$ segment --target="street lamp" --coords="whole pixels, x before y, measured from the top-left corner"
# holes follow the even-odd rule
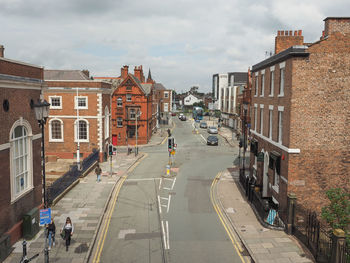
[[[142,112],[138,110],[136,114],[136,143],[135,152],[135,156],[137,156],[138,152],[138,148],[137,144],[138,138],[138,127],[137,123],[138,121],[138,117],[141,116]]]
[[[44,208],[47,208],[46,184],[45,169],[45,160],[44,133],[44,127],[46,123],[49,113],[49,108],[50,104],[45,100],[38,100],[38,102],[37,103],[33,105],[35,112],[36,118],[41,129],[42,135],[42,166],[43,182],[44,202]]]
[[[244,101],[243,104],[244,115],[243,132],[243,172],[244,178],[246,177],[245,174],[245,160],[246,144],[246,120],[248,107],[248,103]]]

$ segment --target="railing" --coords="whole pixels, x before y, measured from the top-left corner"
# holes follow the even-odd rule
[[[340,247],[340,252],[341,258],[340,263],[350,263],[350,245],[346,243],[345,243],[341,246]]]
[[[47,201],[49,206],[51,206],[54,200],[61,194],[70,186],[77,180],[78,180],[81,174],[83,173],[93,165],[99,157],[99,150],[94,149],[92,153],[86,158],[83,160],[82,164],[82,168],[79,172],[77,165],[72,166],[69,171],[65,173],[62,177],[58,178],[52,185],[47,188]]]

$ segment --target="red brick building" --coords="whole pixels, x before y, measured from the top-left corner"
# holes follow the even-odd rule
[[[250,131],[253,139],[251,147],[251,175],[255,180],[260,189],[262,197],[270,199],[278,206],[280,211],[285,211],[287,206],[287,197],[288,193],[294,193],[304,207],[319,212],[321,207],[326,203],[325,191],[331,188],[340,187],[350,192],[350,153],[349,149],[350,135],[350,122],[348,121],[350,105],[350,18],[334,18],[330,17],[325,19],[325,30],[319,41],[311,44],[303,45],[302,31],[278,31],[275,47],[275,55],[253,66],[252,71],[253,82],[252,91],[252,126]]]
[[[47,86],[44,90],[45,99],[51,104],[45,139],[46,155],[49,160],[53,161],[58,158],[69,159],[76,159],[78,144],[80,152],[80,161],[91,153],[94,148],[100,149],[100,160],[107,153],[110,134],[110,113],[111,111],[110,106],[111,100],[112,84],[101,80],[91,80],[88,71],[72,70],[45,70],[44,75]]]
[[[149,78],[145,82],[142,66],[135,67],[133,75],[128,72],[128,66],[124,66],[121,70],[121,83],[117,86],[112,95],[112,141],[113,145],[128,145],[132,146],[138,144],[147,144],[151,137],[153,132],[156,127],[156,110],[153,93],[154,83],[149,74]],[[136,131],[137,133],[137,143],[136,140]]]
[[[155,83],[154,86],[154,94],[155,102],[157,106],[157,124],[168,124],[168,120],[170,119],[170,114],[172,111],[172,101],[173,97],[172,90],[169,90],[164,87],[161,83]]]
[[[27,213],[35,207],[40,207],[42,203],[42,178],[41,155],[41,130],[36,119],[33,104],[37,102],[40,97],[42,89],[44,85],[43,76],[43,68],[41,67],[29,64],[4,58],[4,48],[0,45],[0,100],[1,104],[0,113],[0,198],[0,235],[1,247],[11,245],[22,236],[22,225],[23,215]]]

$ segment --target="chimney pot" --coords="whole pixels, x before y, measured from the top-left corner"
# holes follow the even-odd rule
[[[0,57],[4,57],[4,49],[5,49],[3,45],[0,45]]]
[[[290,37],[291,36],[293,35],[293,31],[291,29],[289,32]]]
[[[294,34],[294,36],[297,36],[297,31],[295,29]]]
[[[281,36],[284,36],[284,31],[281,31]]]

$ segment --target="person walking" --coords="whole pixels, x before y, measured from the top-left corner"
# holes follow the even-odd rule
[[[62,229],[63,232],[64,230],[64,237],[66,245],[66,251],[68,251],[68,248],[70,244],[71,238],[74,232],[74,227],[69,216],[68,218],[67,216],[66,221]]]
[[[56,229],[55,224],[53,219],[52,218],[50,224],[47,225],[47,230],[48,246],[48,250],[52,249],[51,248],[51,243],[54,247],[55,245],[55,233]]]
[[[101,175],[102,171],[98,163],[95,169],[95,171],[97,178],[97,182],[100,182],[101,180]]]

